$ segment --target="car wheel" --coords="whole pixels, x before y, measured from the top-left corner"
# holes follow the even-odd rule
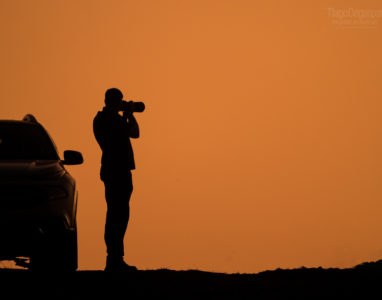
[[[40,241],[39,246],[35,248],[30,261],[30,270],[35,271],[67,272],[72,272],[76,271],[78,264],[77,227],[73,231],[67,232],[64,234],[53,236]]]

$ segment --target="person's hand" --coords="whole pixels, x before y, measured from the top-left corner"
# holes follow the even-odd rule
[[[128,105],[127,109],[123,111],[123,117],[129,119],[133,117],[132,106],[133,108],[133,101],[129,101],[128,103],[127,101]]]
[[[128,111],[123,111],[123,118],[128,119],[132,118],[133,116],[132,112]]]

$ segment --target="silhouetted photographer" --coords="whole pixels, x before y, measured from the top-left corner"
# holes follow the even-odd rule
[[[107,90],[105,94],[105,106],[102,111],[99,111],[93,121],[93,129],[95,137],[102,151],[100,178],[104,182],[105,188],[105,196],[107,204],[107,211],[104,237],[108,253],[106,264],[105,271],[124,271],[137,270],[137,267],[127,265],[123,260],[124,252],[123,240],[128,224],[130,211],[129,207],[129,203],[133,188],[131,170],[135,170],[135,164],[133,151],[130,138],[139,138],[139,126],[133,114],[135,112],[141,112],[146,108],[142,102],[124,101],[122,92],[115,88]]]

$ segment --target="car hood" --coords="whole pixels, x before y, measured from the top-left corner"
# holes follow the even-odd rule
[[[65,174],[65,170],[60,161],[54,160],[36,160],[34,161],[0,161],[0,178],[4,179],[25,178],[38,179],[42,179],[55,178],[60,177]]]

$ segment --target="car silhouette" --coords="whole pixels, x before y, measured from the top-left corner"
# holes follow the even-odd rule
[[[74,271],[78,268],[76,214],[77,210],[78,192],[74,178],[69,174],[64,165],[82,164],[83,158],[80,152],[68,150],[64,152],[64,159],[61,160],[54,142],[44,128],[33,115],[28,114],[21,120],[0,120],[0,260],[15,260],[19,257],[30,258],[29,267],[33,270],[49,269],[70,271]]]

